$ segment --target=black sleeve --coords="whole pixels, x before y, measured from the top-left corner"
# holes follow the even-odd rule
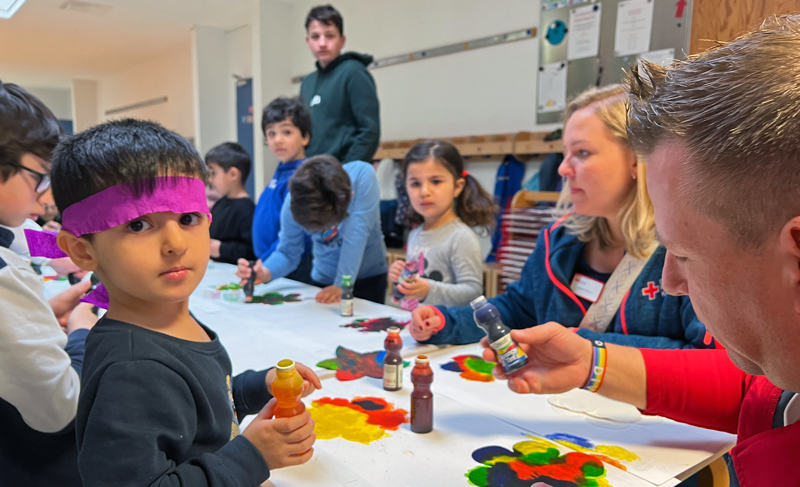
[[[244,258],[250,260],[256,260],[252,245],[252,229],[254,210],[254,204],[247,198],[242,198],[239,200],[233,200],[234,206],[231,213],[235,220],[230,223],[234,227],[231,233],[237,236],[231,240],[221,241],[220,248],[220,260],[235,264],[239,258]]]
[[[213,453],[205,453],[179,464],[173,459],[186,454],[198,433],[196,405],[188,385],[179,375],[162,364],[152,361],[118,362],[108,367],[99,380],[96,394],[89,405],[81,404],[77,420],[78,460],[79,471],[85,487],[106,486],[137,486],[250,487],[259,485],[269,477],[269,470],[265,461],[253,444],[241,434]]]
[[[77,329],[69,335],[67,344],[65,349],[71,360],[72,367],[77,373],[80,378],[82,369],[85,351],[85,340],[90,330],[88,329]]]
[[[245,416],[252,414],[257,414],[273,396],[268,391],[266,385],[266,375],[270,369],[257,372],[250,370],[244,372],[234,377],[231,382],[232,393],[237,414],[237,418],[240,422]]]

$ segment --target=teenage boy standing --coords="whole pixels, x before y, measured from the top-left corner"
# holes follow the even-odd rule
[[[371,162],[379,144],[380,132],[379,104],[374,80],[366,68],[373,60],[373,56],[352,52],[342,53],[345,41],[342,16],[330,5],[313,7],[306,18],[305,27],[307,32],[306,41],[316,60],[316,71],[305,77],[302,82],[300,93],[311,115],[314,136],[306,150],[307,157],[322,154],[332,155],[343,163],[357,160]]]

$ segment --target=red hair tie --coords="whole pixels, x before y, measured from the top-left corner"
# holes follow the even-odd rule
[[[469,174],[469,173],[466,169],[464,171],[463,169],[461,176],[463,177],[461,178],[466,178]]]

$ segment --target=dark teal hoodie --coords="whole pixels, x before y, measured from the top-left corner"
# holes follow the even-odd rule
[[[343,163],[357,160],[371,162],[379,144],[380,132],[379,104],[374,79],[366,68],[373,60],[372,56],[353,52],[349,52],[339,56],[323,69],[317,62],[317,70],[304,78],[299,92],[310,113],[312,121],[312,138],[305,152],[308,157],[320,154],[333,155]]]

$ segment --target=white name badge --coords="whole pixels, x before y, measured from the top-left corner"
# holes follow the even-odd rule
[[[603,290],[605,284],[602,282],[579,273],[576,273],[571,283],[570,288],[576,295],[593,303],[597,302]]]

